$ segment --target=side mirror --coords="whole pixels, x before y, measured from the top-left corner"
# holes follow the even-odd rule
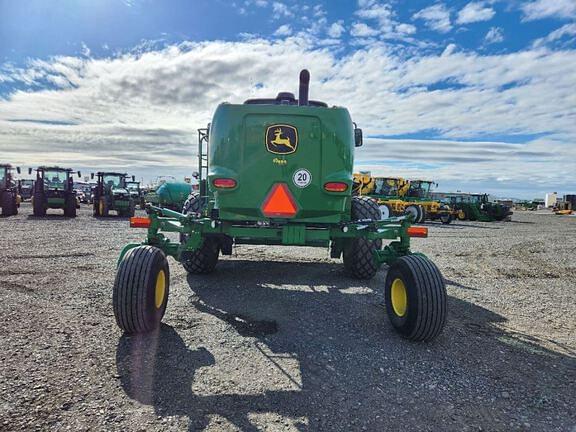
[[[16,167],[17,173],[20,174],[21,174],[21,168],[20,167]]]
[[[91,179],[94,179],[94,173],[91,173]]]
[[[31,175],[33,170],[31,169],[33,168],[28,168],[28,174]]]
[[[77,174],[80,179],[81,177],[81,171],[77,171]]]
[[[355,147],[359,147],[363,145],[363,136],[362,129],[358,128],[355,128],[354,131]]]
[[[200,175],[198,171],[194,171],[192,174],[192,177],[197,179],[201,176]]]
[[[131,176],[133,183],[135,180],[135,175],[133,175]]]

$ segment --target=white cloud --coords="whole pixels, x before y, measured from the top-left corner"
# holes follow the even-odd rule
[[[274,14],[275,14],[273,18],[278,19],[282,17],[293,17],[294,15],[293,13],[287,5],[281,2],[275,1],[272,4],[272,9]]]
[[[567,42],[574,42],[576,35],[576,23],[571,23],[563,26],[553,31],[545,37],[537,39],[533,43],[533,47],[540,47],[562,39],[567,37]]]
[[[524,4],[521,7],[524,14],[524,20],[529,21],[553,17],[560,18],[576,18],[576,0],[535,0]]]
[[[379,31],[371,27],[364,23],[354,23],[351,28],[350,32],[351,36],[356,37],[368,37],[375,36],[379,34]]]
[[[292,34],[292,29],[290,25],[286,24],[279,26],[278,29],[275,31],[274,35],[277,36],[288,36]]]
[[[391,5],[387,3],[380,3],[376,1],[359,1],[359,8],[355,13],[355,15],[362,19],[374,21],[377,23],[377,31],[381,34],[382,38],[389,39],[396,39],[407,40],[406,36],[416,33],[416,28],[413,24],[401,23],[397,21],[395,12],[393,10]]]
[[[452,28],[450,16],[450,12],[445,5],[440,3],[421,10],[414,15],[413,18],[423,20],[429,28],[442,33],[448,33]]]
[[[471,23],[491,20],[495,14],[495,10],[488,6],[483,2],[469,2],[459,13],[457,19],[457,24],[466,24]]]
[[[215,107],[222,101],[239,102],[251,97],[270,97],[281,91],[296,91],[298,71],[305,66],[312,72],[311,98],[347,107],[367,136],[366,146],[358,150],[357,164],[380,173],[403,170],[404,175],[425,175],[441,181],[466,178],[489,182],[498,174],[520,182],[533,182],[557,189],[570,178],[572,166],[565,162],[576,159],[576,125],[573,120],[576,82],[576,50],[554,51],[536,49],[501,55],[481,55],[447,48],[444,54],[415,54],[405,57],[392,51],[384,43],[368,45],[342,57],[338,47],[318,47],[298,35],[275,41],[253,39],[243,42],[217,42],[189,43],[109,58],[63,57],[31,61],[27,68],[0,68],[0,80],[36,86],[51,80],[55,89],[19,91],[0,101],[0,147],[3,157],[18,164],[61,163],[80,168],[108,167],[147,171],[154,174],[166,167],[181,173],[193,171],[197,128],[207,124]],[[432,140],[381,139],[369,136],[412,134],[419,131],[434,131],[439,138]],[[505,141],[509,135],[522,135],[527,143],[516,144]],[[434,171],[423,170],[419,164],[435,164]],[[412,165],[399,166],[387,161],[400,160]]]
[[[503,42],[504,41],[504,37],[502,28],[496,27],[491,27],[487,33],[484,39],[486,43],[490,44]]]
[[[345,32],[345,28],[342,20],[339,20],[339,21],[332,24],[327,31],[328,36],[332,38],[339,38]]]

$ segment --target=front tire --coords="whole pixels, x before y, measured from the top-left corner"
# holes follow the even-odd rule
[[[444,214],[440,216],[440,221],[441,219],[442,224],[450,224],[452,221],[452,215],[450,214]]]
[[[391,206],[387,204],[380,204],[379,207],[379,209],[381,213],[381,220],[385,220],[390,218],[393,217],[393,214]]]
[[[425,257],[417,255],[408,255],[398,259],[390,266],[385,283],[385,300],[386,308],[391,324],[401,336],[413,341],[430,341],[437,337],[442,331],[445,324],[447,312],[447,296],[443,277],[434,263]]]
[[[371,279],[375,275],[379,268],[379,266],[374,259],[374,252],[381,248],[382,244],[381,240],[369,240],[362,237],[350,239],[343,252],[343,260],[345,271],[351,276],[358,279]],[[365,196],[352,196],[352,221],[365,220],[380,220],[381,216],[380,209],[375,201]]]
[[[18,214],[18,209],[17,200],[16,196],[9,191],[5,191],[0,198],[1,202],[0,201],[0,205],[2,208],[2,216],[12,216]]]
[[[404,214],[408,216],[412,216],[412,223],[420,223],[421,220],[423,215],[422,214],[422,207],[418,205],[410,204],[412,205],[408,205],[405,209]]]
[[[64,214],[66,217],[75,218],[77,213],[76,203],[76,199],[72,196],[67,198],[65,205]]]
[[[158,328],[165,313],[168,299],[170,278],[168,260],[160,249],[150,246],[140,246],[128,251],[119,265],[113,289],[113,309],[117,324],[123,331],[129,334],[146,333]]]
[[[32,199],[33,199],[33,215],[37,217],[44,217],[46,214],[46,207],[44,204],[44,196],[41,194],[35,194]]]

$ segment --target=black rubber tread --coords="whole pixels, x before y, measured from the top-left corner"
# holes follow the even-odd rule
[[[2,216],[12,216],[18,214],[17,199],[14,193],[7,190],[2,193],[2,195],[0,198],[0,206],[2,209]]]
[[[418,206],[420,210],[421,211],[420,216],[418,223],[425,223],[427,216],[427,214],[426,210],[423,206],[419,205]]]
[[[453,219],[453,216],[450,214],[446,215],[442,215],[441,214],[440,219],[442,223],[442,224],[446,224],[446,225],[451,223]]]
[[[33,215],[39,217],[45,216],[46,214],[46,208],[44,205],[44,198],[43,194],[36,194],[34,195],[33,204]]]
[[[65,202],[64,215],[67,217],[75,218],[76,216],[76,201],[75,197],[72,195],[68,197],[67,197]]]
[[[371,279],[375,275],[379,268],[373,257],[374,251],[381,248],[382,244],[381,240],[374,240],[374,241],[359,237],[349,241],[343,252],[343,260],[345,271],[351,276],[358,279]],[[365,196],[352,196],[352,220],[381,220],[381,213],[377,203],[373,200]]]
[[[107,217],[109,216],[109,212],[108,203],[105,198],[103,198],[101,197],[98,201],[97,206],[98,204],[98,212],[100,217]],[[104,204],[103,210],[100,214],[100,200],[103,200]]]
[[[130,218],[135,216],[135,206],[134,202],[131,202],[129,206],[129,208],[127,212],[127,216],[130,217]]]
[[[188,273],[195,274],[207,274],[213,272],[218,262],[220,250],[220,244],[218,239],[214,237],[204,237],[202,246],[198,249],[194,251],[184,252],[181,257],[181,264]],[[202,200],[198,192],[192,192],[189,196],[184,205],[182,211],[183,214],[196,213],[200,213],[203,208]],[[186,236],[181,233],[180,240],[183,244],[186,240]]]
[[[169,295],[169,289],[170,279],[168,262],[165,255],[160,249],[150,246],[139,246],[127,252],[123,260],[119,264],[113,290],[113,307],[117,325],[127,333],[146,333],[158,328],[164,315]],[[156,279],[160,270],[164,270],[166,277],[166,290],[163,304],[158,310],[155,306],[155,289]]]
[[[413,341],[431,341],[441,333],[445,325],[447,313],[447,296],[443,277],[436,265],[427,258],[419,255],[409,255],[400,258],[392,264],[388,272],[385,287],[385,302],[388,315],[393,326],[404,337]],[[397,316],[392,307],[391,298],[391,290],[392,282],[399,277],[404,281],[407,290],[408,300],[408,307],[404,317]]]

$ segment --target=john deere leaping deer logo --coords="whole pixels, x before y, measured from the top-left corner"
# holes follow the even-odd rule
[[[298,133],[296,128],[290,125],[276,124],[268,127],[266,131],[266,138],[265,136],[266,147],[269,152],[276,154],[290,154],[296,151],[298,144]]]

